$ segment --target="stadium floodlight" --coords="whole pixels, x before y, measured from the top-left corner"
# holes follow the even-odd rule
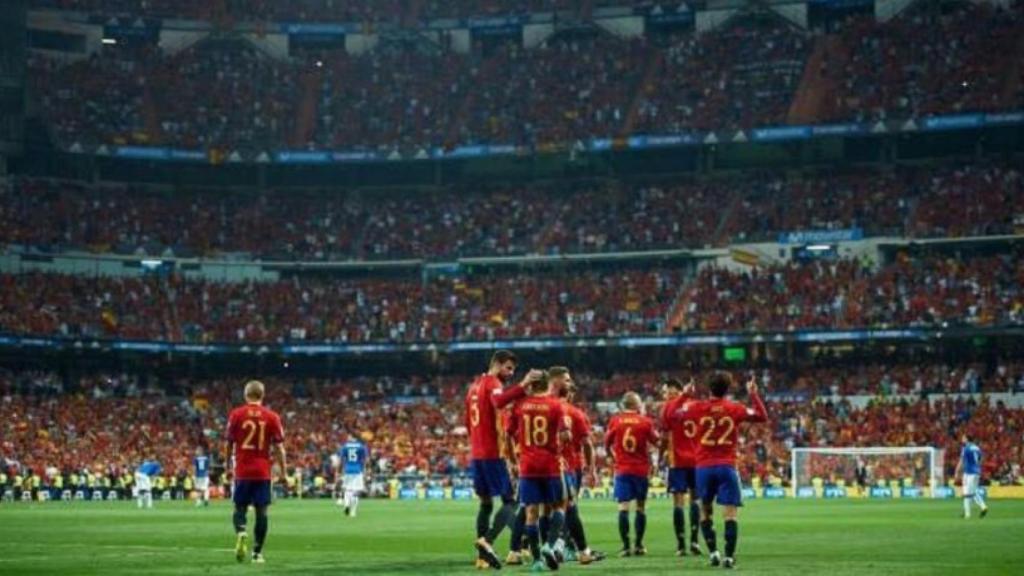
[[[118,41],[114,38],[107,37],[103,37],[101,41],[102,44],[107,45],[116,45]]]
[[[794,496],[822,496],[825,488],[831,487],[853,489],[860,485],[867,489],[874,487],[907,494],[941,496],[935,489],[944,486],[944,450],[932,447],[907,447],[818,448],[794,448],[791,452],[791,476]],[[858,477],[859,464],[863,465],[866,474]]]

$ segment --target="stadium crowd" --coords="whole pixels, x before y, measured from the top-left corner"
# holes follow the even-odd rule
[[[775,241],[783,231],[861,228],[867,236],[950,237],[1011,234],[1021,229],[1024,183],[1020,169],[1006,162],[936,166],[911,166],[832,173],[781,174],[769,173],[708,180],[666,179],[641,182],[576,182],[563,184],[440,189],[432,192],[286,191],[176,190],[129,185],[98,185],[25,178],[0,180],[0,244],[47,252],[74,250],[136,254],[247,258],[267,260],[377,260],[415,258],[433,260],[466,256],[586,253],[709,247],[755,241]]]
[[[206,2],[199,0],[31,0],[30,7],[37,8],[78,11],[100,16],[142,16],[154,18],[175,18],[196,20],[271,21],[289,22],[300,21],[339,22],[409,23],[440,18],[455,18],[462,19],[479,16],[523,14],[567,10],[580,14],[585,7],[591,9],[603,6],[651,6],[651,0],[591,0],[587,2],[571,0],[428,0],[421,2],[410,2],[399,0],[231,0],[224,2]]]
[[[1020,288],[1024,279],[1024,267],[1019,254],[1012,252],[1006,255],[959,260],[939,257],[912,259],[903,255],[876,271],[855,260],[794,264],[756,268],[744,273],[712,268],[703,269],[686,295],[686,328],[693,330],[789,330],[814,327],[827,328],[1017,324],[1024,320],[1024,295]]]
[[[642,39],[626,40],[598,31],[590,35],[554,36],[535,49],[526,49],[516,43],[506,43],[479,66],[479,72],[475,78],[475,90],[467,102],[467,112],[457,134],[457,141],[526,144],[562,143],[618,135],[626,118],[632,97],[639,84],[652,50]]]
[[[758,377],[773,388],[768,398],[770,426],[750,428],[742,437],[740,470],[745,482],[788,483],[790,448],[817,446],[937,446],[957,455],[960,430],[969,430],[985,449],[985,477],[1003,483],[1017,483],[1024,458],[1024,411],[999,404],[985,404],[976,396],[925,399],[908,380],[923,381],[923,392],[1024,391],[1024,366],[1010,362],[989,369],[979,366],[867,366],[859,369],[831,368],[760,371]],[[181,379],[157,383],[154,378],[125,374],[94,375],[68,379],[52,373],[0,371],[0,457],[8,462],[8,479],[38,477],[44,486],[54,475],[108,478],[114,483],[144,458],[153,456],[164,465],[166,477],[188,477],[196,446],[219,452],[228,409],[237,399],[237,382]],[[268,379],[268,404],[283,415],[290,464],[304,469],[308,482],[330,477],[329,458],[347,435],[358,435],[371,445],[371,473],[384,478],[397,475],[431,477],[445,485],[466,473],[468,449],[461,397],[471,376],[447,376],[422,379],[364,378],[352,380]],[[658,413],[660,380],[671,374],[651,373],[576,375],[597,435],[601,434],[622,390],[642,390],[650,413]],[[843,396],[794,396],[806,382],[824,382],[856,379],[861,387],[842,391],[877,393],[877,399],[860,408]],[[902,481],[909,471],[878,465],[876,478]],[[598,468],[608,477],[605,455],[599,447]],[[946,474],[949,478],[956,459],[947,455]]]
[[[704,268],[689,281],[681,268],[622,268],[582,271],[494,273],[434,277],[322,279],[299,276],[264,282],[222,282],[157,275],[144,277],[98,278],[37,272],[0,276],[0,331],[12,334],[208,343],[361,342],[440,342],[517,337],[612,336],[667,333],[676,328],[688,331],[723,331],[1020,325],[1024,320],[1024,258],[1015,251],[959,261],[939,256],[913,258],[903,255],[875,270],[859,260],[815,261],[757,268],[741,273],[714,267]]]
[[[432,51],[422,51],[412,43],[381,42],[373,52],[347,55],[343,50],[311,50],[278,62],[241,38],[206,40],[173,55],[146,45],[104,46],[100,51],[66,65],[36,52],[28,62],[33,95],[59,144],[152,144],[226,152],[306,148],[333,149],[410,149],[488,143],[543,147],[632,134],[742,129],[788,123],[816,39],[776,17],[744,16],[706,34],[678,33],[664,46],[647,38],[621,39],[597,27],[560,33],[527,50],[518,41],[501,44],[476,42],[470,54],[455,54],[444,41]],[[925,7],[909,10],[889,22],[853,18],[821,57],[825,80],[803,90],[825,91],[815,122],[916,118],[937,114],[1021,109],[1024,105],[1024,90],[1013,76],[1024,26],[1022,11],[969,3],[956,12],[936,15]],[[381,2],[340,1],[339,9],[360,12]],[[287,7],[286,3],[266,2],[267,7]]]
[[[1020,52],[1020,28],[1024,22],[1022,6],[1010,11],[988,4],[961,4],[950,10],[935,10],[934,3],[920,2],[889,22],[880,23],[871,17],[853,17],[842,26],[837,53],[830,53],[826,71],[837,87],[833,100],[827,103],[824,120],[879,120],[964,112],[988,112],[1020,108],[1024,102],[1024,91],[1013,91],[1014,80],[1008,72],[1006,57]]]
[[[598,336],[663,332],[665,317],[681,282],[681,272],[668,270],[627,270],[606,274],[592,272],[550,276],[516,275],[460,279],[440,278],[424,284],[419,278],[400,280],[335,280],[293,279],[264,283],[224,283],[159,277],[97,280],[89,277],[41,274],[0,275],[0,330],[10,333],[80,337],[109,337],[197,342],[265,343],[291,341],[390,342],[477,340],[505,337],[556,336]]]
[[[734,22],[711,34],[683,37],[662,54],[652,82],[644,87],[638,110],[637,131],[648,133],[676,133],[696,129],[708,130],[741,129],[786,123],[790,103],[801,79],[811,40],[788,25],[777,21],[764,22]]]

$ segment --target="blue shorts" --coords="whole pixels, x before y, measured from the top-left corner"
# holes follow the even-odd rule
[[[670,468],[668,476],[668,493],[684,493],[697,488],[696,479],[696,472],[695,468]]]
[[[635,500],[641,502],[646,501],[648,495],[649,481],[647,477],[632,475],[616,475],[614,479],[614,496],[617,502],[622,503]]]
[[[471,460],[471,467],[475,492],[480,498],[499,497],[506,499],[512,499],[513,490],[506,463],[503,459],[489,459],[487,460]]]
[[[235,505],[241,507],[246,507],[250,506],[259,507],[265,507],[271,504],[271,484],[270,480],[235,480],[232,498]]]
[[[734,466],[721,465],[701,468],[697,468],[696,472],[697,488],[698,495],[705,504],[711,503],[717,498],[718,505],[737,506],[742,506],[742,497],[740,479]]]
[[[567,497],[566,486],[563,477],[523,478],[519,478],[519,503],[526,505],[552,504],[564,501]]]

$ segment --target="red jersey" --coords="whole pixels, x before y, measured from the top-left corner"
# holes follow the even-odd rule
[[[693,423],[696,434],[696,463],[698,467],[706,467],[724,465],[735,466],[737,458],[738,425],[743,422],[767,422],[766,408],[758,395],[751,395],[752,408],[729,400],[717,399],[685,402],[677,413],[684,419],[684,424],[688,426]]]
[[[650,447],[658,441],[659,436],[652,420],[647,416],[634,412],[623,412],[612,417],[609,423],[605,441],[606,448],[614,457],[615,474],[624,475],[649,476],[651,464],[649,453]]]
[[[271,445],[283,442],[284,433],[280,418],[276,412],[257,404],[247,404],[233,410],[229,415],[227,437],[234,445],[234,455],[235,461],[234,476],[236,480],[271,480],[271,460],[270,451]]]
[[[518,452],[520,478],[538,478],[559,477],[562,471],[560,458],[561,452],[560,432],[565,429],[565,414],[561,400],[548,396],[533,396],[518,400],[514,405],[509,423],[508,433],[515,439]]]
[[[562,455],[566,470],[573,471],[581,470],[584,466],[583,455],[583,446],[586,440],[591,434],[591,425],[583,409],[563,401],[563,408],[565,415],[564,421],[566,428],[570,430],[572,440],[563,444]]]
[[[668,441],[667,458],[669,468],[692,468],[696,466],[696,423],[683,417],[685,413],[681,411],[682,405],[690,399],[680,395],[679,396],[666,402],[662,410],[662,429],[666,434]]]
[[[468,390],[465,401],[466,412],[465,423],[470,436],[471,450],[471,458],[475,460],[497,459],[501,457],[500,434],[501,430],[498,410],[524,395],[525,391],[522,386],[515,386],[503,391],[502,384],[496,376],[482,373],[473,383]]]

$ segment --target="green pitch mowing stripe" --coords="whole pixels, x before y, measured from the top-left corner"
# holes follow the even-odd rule
[[[203,510],[187,504],[157,502],[155,510],[137,510],[134,503],[0,504],[0,574],[120,575],[203,574],[474,574],[472,546],[476,508],[474,503],[362,501],[358,519],[346,518],[331,500],[281,501],[272,506],[265,565],[235,564],[229,505],[222,502]],[[961,501],[790,501],[751,501],[741,512],[738,569],[748,574],[856,575],[1021,574],[1024,566],[1024,501],[993,501],[987,519],[960,519]],[[713,573],[705,558],[675,558],[669,502],[657,501],[648,510],[647,558],[610,559],[590,566],[565,565],[561,573],[616,574]],[[618,547],[616,507],[610,502],[585,502],[583,515],[591,545],[613,555]],[[507,550],[507,531],[497,546],[503,557]],[[526,568],[508,567],[502,573],[527,573]],[[724,544],[720,520],[717,541]]]

